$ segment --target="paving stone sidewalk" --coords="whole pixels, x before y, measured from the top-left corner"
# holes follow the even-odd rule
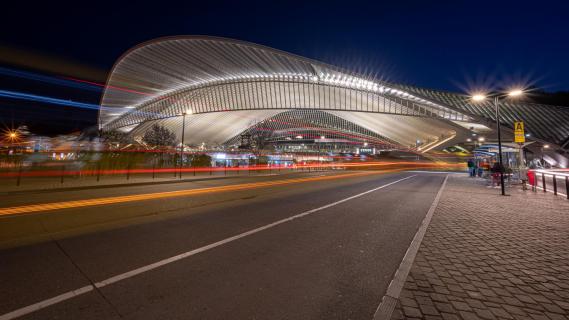
[[[569,201],[563,197],[510,188],[510,197],[499,196],[499,189],[488,189],[475,179],[460,175],[450,175],[447,184],[405,284],[392,319],[527,319],[546,320],[569,319]]]

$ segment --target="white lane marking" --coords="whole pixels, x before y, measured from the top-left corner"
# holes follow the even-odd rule
[[[405,172],[418,173],[424,173],[443,174],[462,174],[466,175],[467,173],[468,172],[456,171],[437,171],[419,170],[408,170]]]
[[[388,287],[387,291],[377,309],[372,320],[389,320],[391,317],[404,284],[409,273],[424,236],[440,200],[441,197],[449,176],[447,174],[427,213],[416,233],[399,266],[395,274]]]
[[[39,310],[44,308],[64,301],[83,294],[91,291],[95,288],[91,285],[89,285],[72,291],[69,291],[65,293],[22,308],[16,310],[0,316],[0,320],[13,319]]]
[[[320,207],[306,211],[301,213],[272,223],[222,240],[181,254],[167,258],[145,266],[129,271],[95,283],[94,286],[90,285],[71,291],[65,293],[16,310],[0,316],[0,320],[7,320],[22,316],[86,293],[92,291],[95,287],[100,288],[135,276],[200,253],[251,235],[274,227],[279,225],[337,205],[387,187],[400,182],[411,178],[418,175],[412,175],[369,190]]]

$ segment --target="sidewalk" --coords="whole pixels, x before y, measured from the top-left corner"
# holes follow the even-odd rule
[[[569,201],[563,197],[541,192],[521,191],[519,187],[508,188],[509,197],[499,196],[499,189],[487,188],[475,180],[462,175],[450,175],[448,181],[405,283],[395,310],[391,319],[528,319],[545,320],[569,319]]]

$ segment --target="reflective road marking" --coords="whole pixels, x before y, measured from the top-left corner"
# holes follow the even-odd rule
[[[257,233],[291,221],[354,199],[384,188],[416,176],[412,175],[386,184],[329,204],[313,209],[304,212],[240,234],[233,236],[211,244],[174,256],[156,262],[124,273],[112,277],[95,283],[94,286],[90,285],[71,291],[16,310],[0,316],[0,320],[4,320],[13,319],[28,314],[86,293],[98,288],[104,287],[109,285],[135,276],[160,267],[192,256],[197,254],[234,241]]]

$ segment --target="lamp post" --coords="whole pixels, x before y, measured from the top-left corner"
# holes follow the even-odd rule
[[[501,134],[500,117],[499,98],[500,97],[496,96],[494,97],[495,113],[496,120],[498,139],[498,147],[499,157],[500,173],[501,193],[504,197],[505,195],[504,174],[504,170],[502,152]]]
[[[319,162],[321,168],[319,169],[322,170],[322,164],[323,162],[321,148],[321,144],[325,142],[322,141],[321,142],[318,146],[318,150]],[[322,135],[320,137],[321,140],[324,140],[326,136]]]
[[[523,95],[523,91],[518,89],[517,90],[513,90],[505,94],[499,94],[494,96],[494,102],[496,122],[498,139],[498,151],[499,155],[500,175],[501,192],[502,196],[506,196],[505,190],[504,179],[504,172],[505,168],[503,165],[502,148],[501,133],[500,118],[500,114],[499,101],[500,97],[515,97]],[[472,96],[473,101],[482,101],[486,99],[486,95],[481,94],[477,94]]]
[[[541,147],[541,164],[544,169],[545,169],[544,154],[544,150],[549,148],[549,146],[550,145],[546,144]]]
[[[185,126],[185,118],[187,114],[192,114],[192,112],[191,110],[187,110],[182,113],[183,120],[182,125],[181,141],[180,156],[180,165],[179,178],[182,179],[182,174],[183,158],[184,146]]]

